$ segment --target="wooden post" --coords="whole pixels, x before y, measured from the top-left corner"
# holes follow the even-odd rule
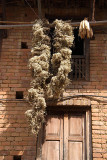
[[[64,114],[64,160],[68,160],[68,114]]]
[[[6,20],[6,1],[4,0],[2,0],[2,8],[3,20]]]
[[[41,0],[37,0],[38,4],[38,10],[39,18],[42,19],[42,15],[41,4]]]
[[[92,17],[92,21],[95,21],[95,0],[93,0],[93,4]]]
[[[7,30],[2,29],[1,31],[0,29],[0,57],[1,57],[2,43],[2,39],[7,37]],[[2,20],[6,20],[6,0],[3,0],[1,1],[2,5]]]
[[[0,30],[0,57],[1,59],[1,55],[2,45],[2,30]]]
[[[6,20],[6,0],[2,0],[2,19],[3,21]],[[7,38],[7,30],[2,30],[2,38]]]
[[[34,0],[34,9],[36,6],[36,0]]]
[[[85,47],[84,45],[85,49],[84,47],[85,51],[86,63],[87,66],[85,71],[86,71],[85,77],[86,75],[86,80],[89,81],[90,77],[90,73],[89,75],[90,71],[90,40],[86,38],[85,39]]]

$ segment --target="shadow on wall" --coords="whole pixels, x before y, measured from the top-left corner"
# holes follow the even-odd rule
[[[0,102],[0,160],[18,160],[13,158],[15,158],[15,155],[17,159],[17,156],[21,156],[21,160],[35,160],[36,150],[36,139],[34,135],[31,135],[31,133],[29,131],[27,122],[24,114],[26,110],[27,110],[29,106],[27,102],[14,101],[12,102]]]

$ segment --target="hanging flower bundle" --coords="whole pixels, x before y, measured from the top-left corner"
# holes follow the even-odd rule
[[[49,89],[50,87],[52,91],[52,95],[55,99],[60,98],[64,91],[64,90],[68,84],[69,83],[68,74],[71,70],[71,54],[72,52],[70,48],[72,46],[74,38],[72,29],[71,25],[67,22],[65,22],[61,20],[55,20],[53,24],[54,28],[55,28],[54,33],[54,43],[53,45],[55,53],[54,53],[52,58],[51,61],[53,69],[54,70],[56,71],[56,74],[53,76],[49,85]]]
[[[45,120],[46,101],[48,98],[59,99],[62,95],[65,88],[68,84],[69,83],[68,74],[71,70],[71,51],[70,47],[72,46],[74,38],[72,28],[69,22],[64,21],[60,20],[55,20],[51,26],[47,20],[37,20],[33,26],[32,31],[33,29],[32,49],[31,48],[32,58],[29,59],[29,68],[30,68],[32,72],[32,76],[31,87],[28,91],[28,97],[30,104],[32,107],[32,109],[26,111],[26,115],[28,119],[30,126],[31,129],[33,134],[37,135],[41,127]],[[50,33],[50,26],[54,27],[54,34],[53,43],[54,53],[51,59],[51,45],[49,33]],[[53,73],[51,72],[50,74],[50,64],[53,71]]]
[[[26,111],[26,115],[28,119],[32,133],[36,134],[37,135],[41,127],[41,126],[45,119],[44,118],[45,110],[46,106],[44,89],[46,80],[48,78],[49,74],[49,68],[50,50],[50,39],[48,35],[49,31],[50,30],[48,21],[44,20],[46,21],[37,20],[32,29],[33,30],[32,49],[31,48],[32,57],[29,61],[29,68],[31,69],[32,73],[31,89],[28,90],[28,98],[30,103],[32,107],[32,109]]]

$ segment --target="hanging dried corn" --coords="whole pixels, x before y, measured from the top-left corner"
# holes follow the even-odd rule
[[[82,21],[81,22],[79,28],[79,35],[83,40],[86,36],[88,38],[92,38],[93,34],[93,32],[92,28],[91,28],[89,23],[87,19],[86,18]]]

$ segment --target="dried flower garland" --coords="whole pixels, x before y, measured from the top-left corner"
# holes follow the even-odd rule
[[[45,21],[39,20],[37,20],[33,26],[32,31],[33,29],[33,36],[32,43],[33,43],[31,52],[33,57],[29,59],[29,67],[32,71],[32,76],[33,78],[31,82],[31,89],[28,90],[28,95],[29,101],[32,107],[32,109],[31,110],[27,110],[26,113],[25,113],[28,119],[32,133],[36,134],[37,135],[41,127],[41,126],[45,119],[44,118],[45,111],[46,105],[45,99],[44,88],[46,84],[46,80],[49,76],[49,69],[50,51],[50,39],[48,35],[50,29],[48,21],[44,20]]]
[[[62,93],[63,93],[65,88],[68,84],[69,83],[68,74],[71,70],[71,51],[70,47],[72,46],[74,38],[72,29],[71,25],[67,22],[65,22],[61,20],[55,20],[53,24],[54,27],[55,25],[54,36],[54,44],[53,44],[55,52],[53,55],[51,62],[52,64],[53,70],[57,70],[57,72],[55,76],[53,76],[49,85],[50,89],[51,87],[53,97],[56,98],[56,99],[61,97]]]
[[[48,98],[52,98],[56,99],[60,98],[65,88],[69,82],[68,75],[68,74],[71,70],[71,51],[70,47],[72,46],[74,38],[72,28],[69,22],[65,22],[61,20],[55,20],[53,24],[51,26],[54,27],[54,34],[53,45],[55,53],[53,55],[51,60],[50,47],[51,43],[50,42],[49,32],[50,30],[50,25],[48,21],[46,20],[37,20],[32,29],[33,31],[33,37],[32,42],[33,44],[31,52],[32,52],[32,58],[30,58],[29,63],[29,67],[32,71],[32,76],[33,78],[31,82],[31,89],[28,90],[28,95],[29,101],[33,109],[26,111],[26,115],[30,124],[31,130],[32,128],[32,133],[36,134],[37,135],[40,129],[42,124],[45,120],[44,116],[45,116],[46,103],[46,99]],[[50,72],[50,63],[51,61],[53,72],[53,76]],[[46,80],[50,79],[50,81],[49,82]]]

